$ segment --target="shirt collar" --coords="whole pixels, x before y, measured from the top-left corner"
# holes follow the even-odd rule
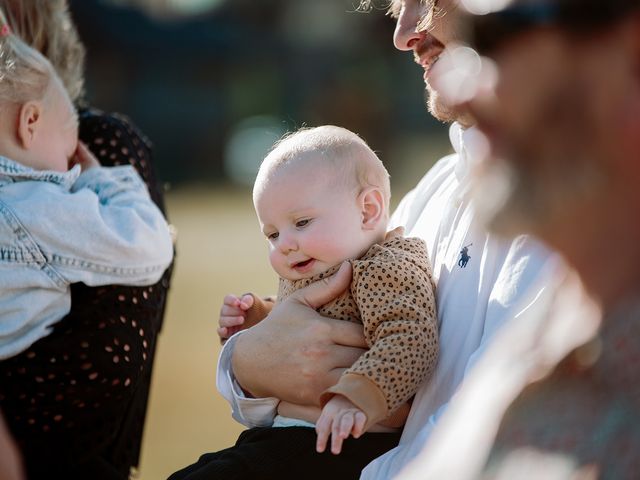
[[[2,156],[0,156],[0,184],[33,180],[53,183],[59,185],[65,189],[69,190],[81,173],[80,165],[76,165],[67,172],[59,172],[47,170],[36,170]]]
[[[474,126],[465,129],[460,123],[454,121],[449,130],[449,135],[450,141],[454,149],[458,156],[455,173],[459,181],[465,179],[476,163],[480,161],[486,151],[486,140],[479,130]]]

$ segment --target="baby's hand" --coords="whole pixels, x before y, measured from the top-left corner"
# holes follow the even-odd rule
[[[341,395],[334,395],[324,407],[320,417],[316,423],[317,440],[316,449],[318,453],[324,452],[328,439],[330,433],[331,435],[331,452],[338,455],[341,451],[343,440],[347,438],[351,434],[355,438],[360,437],[364,432],[364,428],[367,418],[364,412],[357,407],[349,400],[345,397]]]
[[[246,311],[253,306],[254,300],[252,294],[246,294],[241,297],[229,294],[225,296],[220,312],[219,327],[217,331],[222,343],[234,334],[241,330],[246,318]]]
[[[71,159],[69,167],[73,167],[76,163],[80,165],[83,172],[91,168],[100,166],[100,164],[96,157],[93,155],[83,142],[79,141],[76,151],[73,158]]]

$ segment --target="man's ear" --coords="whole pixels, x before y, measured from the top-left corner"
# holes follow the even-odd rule
[[[22,148],[26,149],[30,148],[36,136],[38,130],[41,124],[42,110],[42,104],[38,101],[27,101],[19,108],[18,117],[18,125],[17,132],[19,144]]]
[[[385,197],[378,187],[366,187],[360,194],[358,198],[362,214],[362,227],[366,230],[371,230],[376,228],[380,222],[386,219]]]

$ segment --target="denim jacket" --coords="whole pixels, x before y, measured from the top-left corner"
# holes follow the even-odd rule
[[[172,260],[173,248],[168,226],[161,212],[150,199],[146,187],[132,166],[95,167],[83,172],[76,166],[67,172],[42,171],[31,169],[0,155],[0,359],[14,356],[51,332],[51,326],[69,312],[71,304],[69,284],[79,282],[92,286],[112,284],[147,285],[157,282]]]

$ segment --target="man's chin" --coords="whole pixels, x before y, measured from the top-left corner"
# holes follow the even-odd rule
[[[473,125],[473,121],[469,113],[465,109],[458,107],[453,107],[445,103],[440,95],[431,87],[427,86],[425,93],[426,101],[429,113],[438,120],[447,123],[458,122],[467,127]]]

